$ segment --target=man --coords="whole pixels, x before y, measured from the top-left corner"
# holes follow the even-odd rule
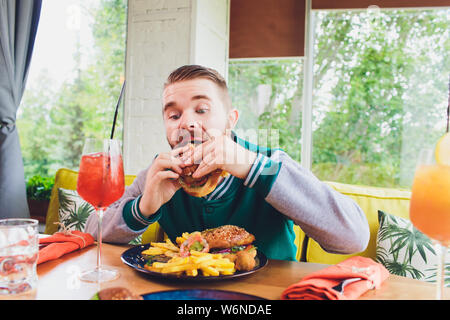
[[[283,151],[260,147],[238,138],[232,131],[240,117],[238,111],[232,107],[225,80],[214,70],[200,66],[188,65],[179,68],[170,74],[163,90],[163,115],[167,139],[173,151],[159,154],[147,169],[140,172],[131,186],[127,188],[123,196],[106,211],[103,220],[103,241],[126,243],[145,231],[148,225],[157,221],[172,240],[184,232],[200,231],[228,224],[242,227],[255,236],[255,245],[270,259],[296,260],[296,249],[293,223],[298,224],[307,235],[315,240],[328,252],[346,254],[364,251],[369,239],[369,229],[365,215],[355,202],[321,182],[310,172],[303,168]],[[214,191],[203,197],[194,197],[184,192],[178,180],[183,169],[194,163],[199,164],[192,178],[199,178],[215,170],[222,170],[230,174],[221,180]],[[88,218],[86,230],[96,236],[97,222],[96,214]],[[192,151],[189,142],[197,143]]]

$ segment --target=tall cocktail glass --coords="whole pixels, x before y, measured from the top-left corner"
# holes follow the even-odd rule
[[[80,165],[77,183],[77,191],[83,199],[95,207],[98,218],[97,245],[97,265],[95,269],[85,271],[80,274],[80,279],[84,281],[93,282],[101,282],[110,281],[116,279],[119,275],[118,271],[109,267],[102,266],[101,259],[102,235],[102,220],[105,209],[121,197],[124,191],[124,177],[123,164],[120,147],[120,143],[118,140],[104,139],[87,139],[84,147]]]
[[[445,254],[450,243],[450,166],[443,164],[437,164],[434,155],[434,150],[430,149],[425,149],[421,151],[416,169],[412,190],[410,206],[410,218],[415,227],[434,241],[438,249],[437,288],[436,299],[443,299],[443,293],[445,274]]]

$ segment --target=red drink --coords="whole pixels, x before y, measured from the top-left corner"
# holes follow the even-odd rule
[[[124,175],[122,158],[120,154],[113,155],[109,155],[106,153],[100,152],[83,155],[81,159],[77,184],[77,190],[80,196],[86,201],[93,205],[96,209],[105,208],[120,198],[124,191]]]

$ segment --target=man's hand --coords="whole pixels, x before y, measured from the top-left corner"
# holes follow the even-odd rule
[[[145,187],[142,197],[139,204],[139,208],[142,214],[147,217],[155,213],[162,205],[170,200],[178,189],[182,188],[181,187],[177,180],[182,172],[183,163],[181,161],[178,156],[181,150],[179,148],[166,153],[159,154],[149,169],[147,173]]]
[[[248,150],[236,143],[229,137],[225,135],[218,136],[213,136],[207,141],[202,144],[197,146],[192,150],[186,150],[181,159],[185,165],[199,164],[199,166],[193,175],[193,178],[199,178],[217,169],[223,170],[238,178],[245,179],[257,157],[257,154]],[[187,149],[186,147],[182,149]]]

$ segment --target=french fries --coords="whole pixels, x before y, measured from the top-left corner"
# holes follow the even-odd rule
[[[179,249],[169,238],[164,242],[151,242],[151,247],[148,249],[141,252],[141,254],[150,256],[153,255],[159,255],[163,254],[169,257],[175,257],[179,251]]]
[[[200,274],[207,276],[232,275],[236,271],[234,262],[232,262],[222,254],[213,254],[191,250],[189,257],[181,257],[179,246],[196,232],[190,233],[186,232],[182,234],[182,236],[176,238],[177,247],[170,239],[166,239],[165,242],[151,242],[151,246],[146,250],[142,251],[142,255],[165,255],[171,258],[168,262],[154,262],[150,265],[146,264],[144,267],[150,271],[159,272],[163,274],[173,274],[180,275],[184,274],[188,276],[196,277]]]
[[[151,271],[159,272],[165,274],[174,274],[185,273],[186,275],[194,277],[198,275],[200,270],[203,276],[209,276],[230,275],[235,273],[235,267],[233,262],[231,262],[221,254],[213,254],[194,251],[190,251],[191,255],[184,258],[177,256],[175,256],[166,263],[154,262],[151,266],[145,265],[145,268]]]
[[[171,242],[172,241],[168,238],[165,243],[151,242],[151,244],[153,247],[165,249],[177,252],[179,252],[179,248]]]

